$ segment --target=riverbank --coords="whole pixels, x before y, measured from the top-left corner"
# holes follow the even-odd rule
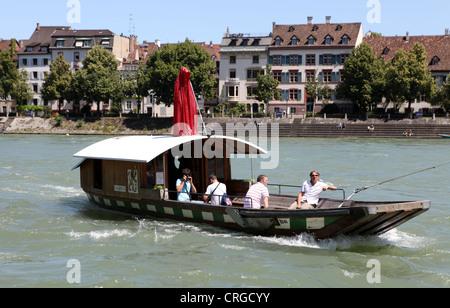
[[[446,118],[425,118],[419,119],[387,120],[374,119],[351,121],[353,120],[315,118],[311,119],[284,119],[259,118],[255,119],[243,118],[206,118],[205,123],[208,127],[217,129],[215,133],[228,134],[227,128],[237,129],[239,134],[244,130],[247,134],[252,131],[269,136],[276,134],[281,137],[329,137],[346,138],[351,137],[374,138],[404,138],[407,131],[407,137],[418,138],[440,138],[438,134],[450,134],[450,120]],[[78,119],[64,119],[58,123],[55,119],[29,118],[16,118],[12,119],[0,118],[0,129],[6,134],[43,134],[66,135],[157,135],[170,134],[173,122],[173,118],[107,118],[82,120]],[[222,132],[217,132],[218,127],[222,128]]]

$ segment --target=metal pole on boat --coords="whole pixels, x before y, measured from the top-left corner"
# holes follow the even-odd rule
[[[203,119],[198,103],[197,99],[195,95],[194,89],[191,80],[190,83],[191,87],[193,94],[194,92],[194,97],[195,99],[198,112],[198,113],[200,117],[201,123],[202,123],[203,135],[207,135],[206,127],[204,122]]]
[[[450,164],[450,161],[446,163],[442,164],[412,172],[405,175],[404,175],[397,177],[375,184],[355,189],[351,195],[339,205],[339,208],[343,206],[345,202],[346,201],[350,200],[354,195],[360,192],[376,186],[378,186],[392,181],[423,172],[433,169],[435,169],[442,166]]]

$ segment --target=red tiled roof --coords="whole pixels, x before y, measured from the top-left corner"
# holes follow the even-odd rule
[[[270,48],[302,47],[307,48],[312,48],[325,47],[325,38],[329,35],[332,39],[330,47],[342,46],[349,47],[354,47],[362,26],[361,23],[328,23],[326,24],[312,24],[290,25],[274,25],[272,44]],[[308,39],[311,35],[314,37],[316,41],[314,45],[308,45]],[[348,45],[342,45],[342,39],[345,34],[349,39]],[[299,40],[298,45],[292,45],[292,39],[294,36]],[[281,40],[281,46],[275,46],[275,40],[279,37]]]
[[[409,36],[408,41],[406,36],[385,37],[370,37],[364,38],[364,41],[368,43],[377,54],[383,57],[385,61],[391,61],[394,57],[397,50],[402,49],[408,52],[417,42],[424,46],[427,53],[427,58],[428,68],[432,71],[450,71],[450,37],[442,35],[440,36]],[[439,62],[434,65],[431,65],[434,57],[438,57]]]

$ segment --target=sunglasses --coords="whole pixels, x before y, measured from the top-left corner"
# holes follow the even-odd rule
[[[312,177],[319,177],[319,175],[309,175]]]

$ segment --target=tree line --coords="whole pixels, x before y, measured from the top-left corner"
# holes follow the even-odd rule
[[[450,74],[447,80],[440,89],[427,67],[427,54],[425,48],[422,44],[417,43],[408,51],[399,48],[391,62],[385,62],[381,56],[377,56],[369,44],[364,42],[354,49],[351,55],[344,64],[343,73],[343,81],[336,87],[336,97],[349,99],[353,102],[355,110],[364,113],[375,110],[383,100],[386,108],[388,103],[393,103],[396,110],[407,101],[409,110],[411,110],[411,104],[417,99],[424,95],[427,102],[434,106],[438,106],[450,111]]]
[[[121,103],[129,97],[145,98],[152,90],[157,104],[163,103],[169,107],[173,102],[173,91],[175,82],[180,70],[184,66],[191,71],[191,80],[195,94],[211,100],[215,95],[213,89],[215,85],[215,63],[203,47],[186,39],[183,43],[167,45],[151,54],[146,62],[139,65],[136,73],[121,76],[117,68],[119,64],[112,53],[101,46],[93,47],[82,62],[83,66],[74,73],[61,54],[50,65],[50,71],[45,73],[44,84],[41,90],[41,97],[46,102],[58,100],[58,108],[60,112],[65,101],[79,102],[83,100],[89,102],[86,106],[90,110],[94,103],[113,101],[111,111],[121,112]],[[405,102],[412,103],[423,94],[432,105],[450,110],[450,75],[440,90],[427,67],[425,47],[417,43],[407,52],[401,49],[396,52],[393,62],[385,62],[381,56],[377,56],[369,44],[363,43],[356,47],[344,64],[342,82],[336,86],[336,97],[350,99],[353,103],[355,112],[365,113],[376,109],[381,102],[393,102],[397,107]],[[0,97],[4,99],[10,97],[15,100],[19,111],[23,110],[33,95],[27,80],[28,76],[24,70],[20,72],[12,60],[15,50],[14,40],[10,49],[0,53]],[[273,78],[270,65],[266,66],[265,74],[257,75],[256,99],[267,104],[272,100],[280,100],[280,93],[277,89],[279,82]],[[316,78],[307,82],[306,93],[315,100],[319,97],[328,97],[331,89],[324,83],[319,83]]]
[[[216,81],[214,76],[215,70],[215,63],[203,47],[186,39],[183,43],[166,45],[160,50],[153,52],[145,63],[140,63],[136,73],[129,73],[121,76],[118,70],[119,63],[112,53],[107,50],[102,46],[94,46],[82,61],[82,67],[73,73],[70,65],[60,53],[50,65],[50,71],[44,73],[44,83],[41,89],[41,97],[45,102],[57,101],[60,113],[65,101],[72,102],[88,101],[87,108],[102,102],[113,102],[111,110],[117,112],[121,112],[121,103],[127,98],[132,97],[143,98],[149,96],[150,90],[153,93],[157,104],[163,103],[168,106],[172,106],[174,85],[182,66],[188,68],[191,72],[191,82],[197,97],[201,96],[207,99],[212,99],[215,95],[213,89]],[[26,104],[34,96],[27,82],[28,77],[25,71],[19,72],[12,60],[13,56],[13,48],[11,51],[0,53],[0,96],[5,99],[9,96],[15,100],[18,109],[22,110]]]

